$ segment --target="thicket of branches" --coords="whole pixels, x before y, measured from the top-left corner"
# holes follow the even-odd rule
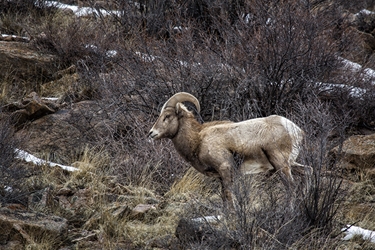
[[[332,147],[337,145],[348,133],[361,127],[374,128],[375,121],[374,88],[368,80],[352,72],[341,71],[343,64],[341,58],[346,56],[354,45],[348,31],[348,24],[339,7],[340,2],[330,1],[312,1],[216,0],[162,1],[154,0],[135,3],[131,1],[115,1],[100,8],[120,10],[120,15],[114,14],[107,16],[100,14],[90,18],[78,18],[50,8],[44,19],[37,17],[43,7],[29,6],[30,18],[37,20],[37,25],[25,28],[27,24],[19,17],[14,17],[18,24],[16,28],[2,23],[0,31],[33,36],[32,46],[42,51],[55,54],[59,59],[58,64],[63,68],[75,64],[80,77],[79,88],[84,89],[84,99],[96,100],[114,124],[109,135],[89,135],[86,139],[90,144],[103,146],[113,159],[109,166],[123,184],[138,184],[140,174],[146,174],[141,166],[152,166],[147,168],[155,177],[153,186],[162,194],[167,191],[177,176],[181,176],[187,167],[167,141],[151,143],[147,141],[146,136],[162,105],[173,94],[180,91],[190,92],[200,100],[202,110],[199,118],[201,122],[219,119],[229,119],[235,121],[275,114],[280,114],[292,119],[306,131],[307,136],[305,149],[300,161],[314,168],[314,174],[310,176],[311,188],[297,194],[292,203],[286,200],[279,201],[275,210],[249,210],[247,201],[243,200],[237,215],[241,226],[233,237],[240,241],[244,248],[254,246],[288,247],[305,238],[315,229],[330,229],[337,209],[335,204],[339,199],[340,182],[332,175],[322,180],[321,174],[325,169],[335,167],[326,155]],[[264,229],[278,239],[261,243],[251,236]],[[361,97],[350,95],[353,86],[367,89]],[[274,201],[275,197],[267,196],[265,208]],[[3,14],[10,17],[14,14],[4,8],[0,8]],[[6,157],[1,170],[6,166],[9,155],[2,152],[1,157]],[[329,91],[321,86],[325,83],[332,84]],[[239,198],[248,191],[238,190]],[[7,126],[3,126],[4,135],[8,136]],[[19,2],[13,0],[14,8],[18,8]],[[97,8],[92,1],[87,1],[88,5]],[[74,95],[65,100],[75,102]],[[287,235],[299,227],[298,233]],[[116,55],[108,54],[111,50],[116,51]],[[290,205],[297,214],[291,214]]]

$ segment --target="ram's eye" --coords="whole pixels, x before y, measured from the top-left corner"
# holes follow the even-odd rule
[[[170,118],[170,115],[166,115],[163,121],[165,121],[165,120]]]

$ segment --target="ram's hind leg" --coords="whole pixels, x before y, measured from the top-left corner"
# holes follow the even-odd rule
[[[265,152],[267,156],[269,161],[275,169],[276,171],[280,171],[284,173],[286,177],[290,184],[294,183],[294,179],[291,172],[291,168],[289,164],[288,157],[289,156],[283,155],[279,150],[275,149],[277,150],[269,151]]]

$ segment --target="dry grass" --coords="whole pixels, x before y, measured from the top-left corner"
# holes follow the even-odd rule
[[[206,177],[193,168],[189,168],[183,177],[175,182],[172,186],[170,190],[164,195],[172,199],[184,199],[188,200],[192,198],[198,198],[196,197],[205,198],[210,197],[213,195],[218,194],[218,189],[220,184],[218,182],[215,178]]]
[[[41,90],[40,92],[42,97],[56,97],[61,98],[67,95],[74,93],[76,89],[75,90],[78,80],[79,82],[79,77],[76,73],[71,75],[66,75],[64,76],[60,79],[49,82],[42,85],[41,86]],[[79,90],[76,92],[81,92],[84,90]]]
[[[3,104],[11,102],[12,98],[11,87],[11,80],[8,80],[6,76],[0,83],[0,104]]]
[[[209,179],[194,170],[190,169],[181,179],[175,183],[171,189],[156,206],[156,210],[149,211],[141,220],[132,218],[129,213],[121,218],[114,216],[109,204],[103,203],[96,214],[100,217],[96,225],[90,225],[91,229],[96,227],[103,240],[103,245],[109,249],[115,249],[114,245],[111,246],[111,242],[131,241],[135,245],[141,247],[148,247],[154,240],[167,238],[174,234],[175,229],[179,220],[184,213],[186,206],[186,201],[192,198],[196,199],[198,198],[203,199],[210,196],[214,193],[210,186],[205,182]],[[146,203],[151,198],[157,198],[152,188],[150,189],[151,180],[146,178],[140,183],[143,185],[133,186],[131,185],[124,187],[117,186],[117,188],[127,195],[125,203],[117,202],[111,205],[115,207],[123,205],[129,206],[129,210],[139,203]]]
[[[195,169],[191,168],[171,186],[170,190],[162,197],[157,194],[152,177],[149,173],[158,170],[162,165],[155,167],[150,165],[140,168],[141,179],[127,185],[116,184],[116,177],[108,174],[114,166],[110,166],[111,158],[104,148],[93,147],[85,149],[79,158],[70,160],[80,171],[67,173],[57,168],[43,167],[43,174],[32,179],[39,186],[54,186],[57,192],[58,188],[67,187],[76,190],[89,190],[90,204],[80,215],[86,222],[84,229],[93,232],[97,235],[99,246],[108,249],[116,249],[119,245],[131,242],[133,247],[149,248],[156,239],[165,239],[164,244],[168,245],[168,237],[173,239],[175,229],[180,218],[187,218],[217,214],[221,209],[217,207],[217,202],[221,203],[220,190],[218,182],[199,173]],[[303,226],[295,216],[301,213],[298,202],[303,198],[287,194],[290,190],[283,185],[278,174],[268,177],[257,175],[237,179],[234,189],[237,199],[236,213],[226,214],[225,219],[216,227],[225,232],[231,237],[238,240],[242,246],[257,246],[263,248],[274,246],[281,247],[291,246],[297,249],[308,244],[316,248],[328,249],[344,247],[354,249],[357,244],[370,250],[371,244],[354,239],[349,243],[341,244],[338,237],[331,239],[324,236],[318,228],[307,232],[302,236],[298,235]],[[359,206],[355,209],[352,205],[346,217],[355,220],[361,220],[360,226],[370,229],[373,225],[371,219],[375,208]],[[370,180],[363,183],[354,185],[350,193],[357,203],[366,202],[373,194],[373,184]],[[154,199],[156,209],[146,213],[141,219],[135,219],[129,213],[137,204],[150,202]],[[30,249],[44,249],[56,244],[53,239],[39,239],[29,245]],[[39,210],[62,216],[67,215],[63,208],[56,207]],[[286,233],[293,228],[300,228],[293,233],[296,240],[293,244],[285,240],[293,235]],[[114,202],[109,200],[107,195],[118,195]],[[124,208],[123,216],[118,216],[115,211]],[[83,247],[84,243],[77,243],[76,248]],[[208,240],[207,245],[214,244]],[[340,232],[331,232],[336,235]]]
[[[372,204],[374,200],[375,194],[375,189],[374,185],[373,180],[369,179],[363,179],[363,181],[355,183],[352,183],[347,195],[347,199],[345,201],[343,205],[342,214],[338,215],[338,220],[345,224],[352,224],[368,229],[373,230],[375,227],[375,206]]]
[[[24,249],[27,250],[47,250],[54,249],[60,243],[61,239],[56,238],[58,237],[53,237],[49,235],[43,235],[33,236],[32,234],[31,238],[30,242],[29,242],[26,244]]]

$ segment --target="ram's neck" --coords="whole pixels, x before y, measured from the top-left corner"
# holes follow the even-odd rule
[[[200,138],[199,137],[199,133],[201,129],[202,125],[197,122],[194,117],[182,117],[179,122],[179,129],[176,135],[172,140],[176,149],[181,156],[185,158],[189,162],[195,165],[195,163],[198,159],[197,152],[199,145]]]

